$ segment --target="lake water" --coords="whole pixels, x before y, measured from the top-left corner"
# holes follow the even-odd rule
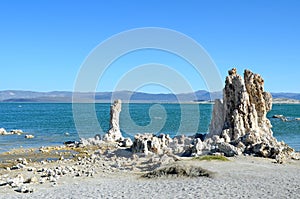
[[[24,135],[18,136],[19,135],[0,136],[0,153],[14,148],[25,147],[23,148],[44,146],[51,145],[61,145],[64,141],[79,140],[79,137],[92,137],[96,134],[104,134],[109,128],[109,120],[110,104],[103,103],[97,104],[78,104],[75,106],[80,107],[78,114],[81,121],[75,123],[71,103],[0,103],[0,128],[4,128],[8,131],[14,129],[20,129],[29,134],[33,134],[35,139],[25,139]],[[122,111],[120,115],[120,125],[122,133],[127,137],[131,137],[138,133],[167,133],[173,136],[177,134],[182,134],[207,133],[211,117],[212,105],[208,104],[122,104]],[[282,140],[300,152],[300,122],[295,119],[300,117],[300,105],[283,105],[275,104],[272,111],[267,114],[273,126],[274,136],[280,141]],[[276,114],[281,114],[287,117],[289,121],[285,122],[271,117]],[[88,107],[95,106],[96,112],[91,113]],[[96,115],[96,121],[92,120],[93,114]],[[79,132],[78,126],[84,127]]]

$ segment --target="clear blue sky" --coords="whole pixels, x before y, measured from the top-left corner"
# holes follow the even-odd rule
[[[86,1],[48,0],[39,1],[28,0],[24,1],[8,0],[0,0],[0,90],[31,90],[36,91],[73,90],[75,80],[81,65],[90,52],[101,42],[113,35],[129,29],[145,27],[158,27],[169,28],[184,33],[195,40],[204,47],[216,64],[223,79],[227,74],[227,70],[232,67],[237,67],[240,73],[246,68],[261,74],[265,79],[266,90],[274,92],[300,92],[299,82],[300,76],[300,1],[294,0],[282,1],[268,0],[220,1],[212,0],[191,0],[187,1],[171,0],[118,1],[114,0],[106,1]],[[117,66],[111,67],[101,81],[97,91],[111,91],[122,74],[140,64],[154,62],[166,64],[185,75],[194,90],[206,89],[202,79],[196,76],[191,69],[183,69],[184,61],[166,53],[148,50],[118,60]],[[163,92],[164,89],[149,86],[144,88],[143,91],[154,92]]]

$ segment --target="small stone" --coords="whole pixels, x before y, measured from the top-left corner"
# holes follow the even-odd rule
[[[272,118],[283,118],[285,116],[281,115],[273,115]]]
[[[36,168],[32,167],[28,167],[27,170],[28,171],[32,172],[38,170]]]
[[[40,178],[39,182],[40,184],[44,184],[46,182],[46,178]]]
[[[34,135],[25,135],[25,138],[28,139],[33,139],[34,137]]]
[[[23,175],[19,174],[15,177],[16,178],[10,179],[6,182],[12,186],[10,187],[17,187],[24,183],[24,179]]]
[[[37,183],[38,181],[38,179],[34,176],[30,178],[25,181],[24,183]]]
[[[10,169],[12,170],[16,170],[21,169],[26,167],[26,166],[20,163],[19,163],[16,165],[11,167]]]
[[[57,186],[57,182],[55,182],[50,186],[54,187]]]
[[[94,137],[95,140],[101,140],[101,135],[100,134],[96,134]]]
[[[6,130],[4,128],[0,128],[0,135],[7,135],[8,134]]]
[[[8,133],[10,134],[14,134],[19,135],[23,134],[23,131],[21,130],[12,130]]]
[[[125,138],[122,144],[123,147],[131,147],[133,144],[132,140],[129,138]]]
[[[0,181],[0,188],[2,186],[6,186],[8,183],[4,181]]]
[[[90,157],[92,161],[93,160],[97,158],[98,157],[94,154],[93,153]]]
[[[37,168],[37,172],[43,172],[47,169],[43,168],[39,168],[38,170]]]
[[[21,193],[32,193],[34,191],[33,188],[28,188],[27,186],[23,185],[19,187],[14,191]]]
[[[63,169],[62,172],[63,175],[66,175],[68,173],[67,170]]]
[[[52,176],[50,176],[49,179],[50,182],[56,182],[58,180]]]
[[[23,164],[24,165],[28,165],[28,163],[26,159],[24,158],[19,158],[18,157],[17,162]]]

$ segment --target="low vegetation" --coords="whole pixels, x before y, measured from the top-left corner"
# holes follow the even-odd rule
[[[198,166],[181,165],[173,164],[175,165],[170,165],[158,168],[143,175],[142,176],[142,177],[146,178],[150,178],[169,177],[213,177],[213,172],[209,171]]]
[[[218,155],[206,155],[204,156],[194,157],[193,160],[197,160],[202,161],[204,160],[209,161],[215,160],[222,161],[229,161],[229,159],[224,156]]]

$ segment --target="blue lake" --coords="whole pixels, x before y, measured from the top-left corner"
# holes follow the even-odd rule
[[[20,129],[29,134],[33,134],[35,139],[25,139],[23,135],[19,136],[18,135],[0,136],[0,152],[7,151],[14,148],[25,147],[37,147],[51,145],[61,145],[64,141],[79,140],[79,137],[92,137],[96,134],[103,134],[109,129],[109,120],[110,104],[103,103],[95,104],[76,104],[80,111],[76,113],[81,119],[80,124],[74,122],[73,112],[71,103],[0,103],[0,128],[4,128],[8,131],[14,129]],[[122,104],[122,111],[120,115],[120,124],[121,130],[125,137],[131,137],[138,133],[167,133],[171,135],[182,134],[207,133],[211,117],[212,105],[208,104],[136,104]],[[275,104],[272,111],[267,114],[273,126],[274,136],[280,141],[282,140],[300,152],[300,122],[295,119],[300,117],[300,105],[283,105]],[[281,114],[287,117],[289,121],[285,122],[271,117],[276,114]],[[93,106],[96,112],[93,113],[87,108]],[[84,128],[78,132],[78,125]],[[92,120],[94,114],[97,120]]]

